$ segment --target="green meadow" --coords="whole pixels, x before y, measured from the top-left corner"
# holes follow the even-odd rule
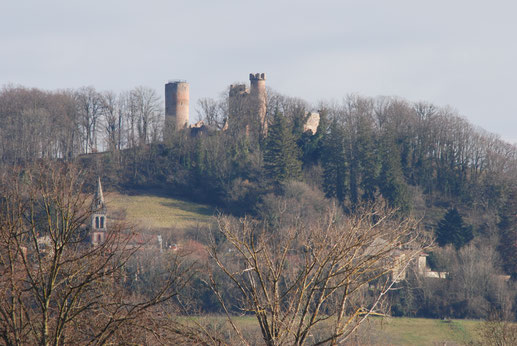
[[[182,230],[193,227],[206,226],[213,222],[213,216],[216,211],[211,207],[157,194],[141,192],[142,193],[123,194],[116,192],[109,192],[105,197],[109,211],[114,213],[121,212],[124,214],[127,221],[138,226],[152,229],[171,228]]]

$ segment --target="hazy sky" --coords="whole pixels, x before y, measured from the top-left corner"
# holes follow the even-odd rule
[[[231,82],[247,82],[249,72],[266,72],[268,85],[281,93],[302,98],[314,104],[321,100],[338,100],[351,93],[367,96],[400,96],[411,101],[428,101],[441,106],[450,105],[474,124],[501,135],[506,140],[517,143],[517,38],[516,1],[412,0],[311,0],[284,1],[280,0],[228,1],[222,0],[154,1],[119,0],[55,1],[2,0],[0,4],[0,85],[11,83],[46,89],[62,89],[91,85],[100,90],[122,91],[141,85],[154,88],[162,95],[164,83],[170,79],[186,79],[190,83],[191,101],[191,122],[195,116],[195,102],[202,97],[217,97]]]

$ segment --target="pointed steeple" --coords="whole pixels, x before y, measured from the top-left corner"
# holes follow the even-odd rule
[[[102,188],[100,177],[98,177],[97,185],[95,193],[93,198],[91,207],[93,211],[98,210],[103,210],[106,208],[105,205]]]
[[[104,199],[100,177],[99,177],[97,182],[97,186],[92,200],[91,207],[91,220],[90,237],[90,241],[92,245],[97,245],[102,243],[106,240],[107,224],[107,210]]]

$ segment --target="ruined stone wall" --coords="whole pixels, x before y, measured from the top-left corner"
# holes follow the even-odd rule
[[[308,115],[306,122],[305,121],[303,132],[308,132],[312,135],[316,134],[320,121],[320,114],[316,112],[310,112]]]
[[[247,102],[248,102],[249,90],[244,84],[231,84],[229,92],[229,105],[228,103],[229,108],[228,112],[229,118],[234,120],[245,110]]]

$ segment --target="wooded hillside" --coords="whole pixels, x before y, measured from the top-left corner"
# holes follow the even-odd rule
[[[326,241],[304,232],[308,229],[326,230],[336,244],[342,241],[339,234],[353,230],[370,241],[366,234],[380,226],[378,232],[395,247],[407,246],[421,236],[436,239],[433,248],[426,248],[430,270],[446,273],[446,279],[411,277],[397,284],[398,290],[389,294],[389,312],[394,315],[436,317],[506,318],[515,320],[517,309],[515,281],[517,277],[517,147],[471,124],[452,109],[422,102],[414,103],[399,98],[347,96],[339,103],[322,103],[315,107],[304,101],[270,91],[268,95],[268,135],[249,125],[255,115],[244,105],[237,119],[228,119],[228,99],[202,99],[199,104],[199,115],[206,125],[201,132],[187,128],[164,135],[162,103],[154,90],[140,87],[124,93],[98,92],[92,87],[54,92],[5,86],[0,93],[0,159],[4,172],[16,167],[22,170],[34,162],[59,161],[76,165],[94,175],[99,175],[107,189],[118,190],[159,188],[162,193],[208,204],[225,214],[242,217],[239,221],[219,216],[219,234],[207,232],[195,239],[204,243],[213,259],[212,274],[196,276],[194,283],[196,311],[237,313],[240,309],[232,303],[251,278],[235,277],[231,267],[242,260],[231,256],[248,251],[258,258],[263,255],[246,248],[256,241],[272,251],[270,256],[295,269],[302,259],[311,262],[308,253]],[[318,108],[320,123],[316,132],[304,131],[304,126],[313,108]],[[421,220],[422,228],[412,226],[404,229],[405,237],[385,231],[414,219]],[[280,288],[271,285],[272,292],[287,287],[289,281],[275,261],[265,272],[278,270]],[[355,225],[358,215],[368,215],[371,230]],[[333,300],[322,300],[318,306],[326,313],[338,313],[331,308]],[[372,271],[371,276],[358,279],[361,285],[380,284]],[[236,285],[220,284],[225,272]],[[280,311],[287,307],[279,300],[270,304]],[[347,325],[331,339],[348,335]],[[246,307],[260,319],[259,306]],[[251,289],[240,300],[250,302],[258,297],[248,295]],[[260,278],[259,266],[249,265],[241,271],[254,269]],[[389,215],[387,224],[379,223],[379,215]],[[379,204],[390,209],[388,214],[379,213]],[[300,328],[298,337],[303,341],[306,335]],[[340,313],[344,316],[353,310],[343,308]]]

